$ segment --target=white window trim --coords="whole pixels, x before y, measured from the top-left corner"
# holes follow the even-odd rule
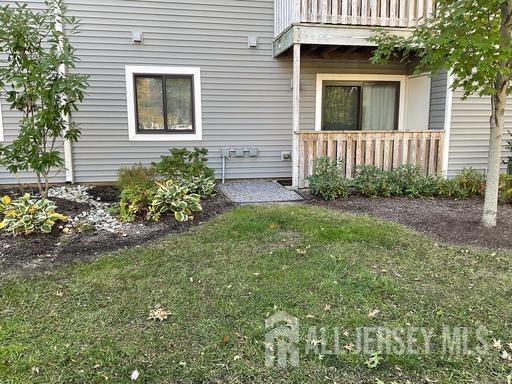
[[[200,68],[184,67],[150,66],[125,66],[126,78],[127,102],[129,139],[131,141],[197,141],[202,140],[202,120],[201,97],[201,83]],[[192,75],[194,80],[194,103],[195,133],[191,134],[168,133],[164,134],[146,134],[137,132],[137,126],[135,109],[134,76],[135,74],[145,75],[143,74],[180,75]]]
[[[315,131],[321,131],[322,125],[323,83],[325,81],[353,81],[357,82],[364,81],[385,81],[400,82],[400,87],[399,114],[398,119],[398,130],[400,131],[404,130],[406,93],[407,75],[392,75],[370,74],[317,74],[316,85],[316,100],[315,123]]]

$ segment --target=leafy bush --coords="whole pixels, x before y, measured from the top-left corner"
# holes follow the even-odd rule
[[[387,185],[383,180],[385,176],[385,172],[379,168],[374,166],[364,165],[356,167],[356,171],[354,180],[354,184],[359,192],[365,196],[372,197],[376,197],[381,195],[381,189]]]
[[[465,198],[482,196],[484,193],[486,180],[483,172],[470,168],[464,170],[452,179],[438,178],[437,183],[438,194],[442,196],[466,199]]]
[[[200,197],[205,198],[213,196],[216,194],[215,187],[216,185],[214,177],[208,177],[204,174],[200,176],[187,177],[180,181],[182,185],[188,188],[189,192],[193,194],[198,194]]]
[[[507,203],[511,203],[512,201],[512,175],[506,174],[501,174],[500,177],[499,192],[500,190],[500,198],[503,202]]]
[[[215,176],[213,170],[207,167],[207,158],[208,150],[204,148],[196,148],[192,151],[189,151],[185,148],[171,148],[169,156],[162,156],[160,162],[153,164],[159,174],[163,176],[167,179],[173,179],[175,180],[187,177],[199,177],[205,175],[207,178]]]
[[[326,200],[333,200],[340,197],[345,199],[348,195],[348,185],[343,173],[342,164],[326,157],[322,157],[315,160],[314,165],[313,175],[308,178],[310,191],[314,195]]]
[[[0,201],[0,216],[2,220],[0,223],[0,230],[6,231],[15,236],[21,234],[27,235],[35,232],[50,233],[56,222],[61,221],[66,221],[68,217],[56,212],[57,207],[54,202],[44,199],[35,200],[31,198],[31,194],[26,194],[19,199],[13,200],[8,196],[4,196]]]
[[[135,189],[139,188],[144,189],[149,189],[155,186],[156,178],[156,169],[152,166],[145,166],[140,163],[130,167],[124,167],[119,170],[118,175],[118,180],[117,182],[118,188],[122,191],[126,189]]]
[[[148,213],[150,204],[154,196],[156,187],[147,188],[134,186],[135,187],[126,188],[121,192],[118,210],[119,210],[119,217],[122,222],[134,222],[139,217],[146,218]]]
[[[389,181],[388,184],[391,185],[391,196],[425,197],[430,197],[435,195],[437,190],[436,185],[436,179],[425,174],[421,168],[411,165],[403,165],[393,171],[386,173],[386,177]]]
[[[506,146],[506,150],[509,152],[509,156],[506,158],[508,159],[503,162],[507,165],[507,173],[508,175],[512,175],[512,140],[508,140]],[[512,132],[508,131],[509,135],[511,135],[512,133]]]
[[[197,194],[190,194],[187,187],[177,184],[171,180],[169,180],[164,183],[158,183],[158,188],[154,195],[149,208],[149,217],[156,221],[160,220],[162,214],[173,212],[177,221],[182,222],[187,221],[192,218],[192,212],[202,211],[202,208],[200,204],[200,196]]]
[[[150,188],[136,187],[127,188],[122,191],[118,210],[119,212],[119,217],[122,222],[133,222],[138,218],[158,221],[164,213],[174,213],[176,220],[181,221],[187,221],[192,218],[192,212],[202,211],[200,203],[201,196],[190,192],[187,186],[171,180],[162,183],[156,182],[154,186]]]
[[[436,194],[436,180],[432,177],[427,175],[418,167],[410,165],[404,165],[392,171],[384,171],[378,167],[367,165],[361,165],[356,168],[356,175],[354,183],[359,192],[365,196],[374,197],[380,196],[385,197],[397,196],[420,197],[429,197]]]

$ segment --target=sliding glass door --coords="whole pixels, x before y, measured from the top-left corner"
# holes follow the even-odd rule
[[[322,130],[354,130],[377,131],[391,131],[398,129],[398,114],[400,82],[364,82],[358,83],[336,82],[324,82],[323,97]]]

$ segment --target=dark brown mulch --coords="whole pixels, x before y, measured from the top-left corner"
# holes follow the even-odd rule
[[[363,214],[402,224],[429,235],[442,242],[460,245],[469,245],[494,249],[512,249],[512,205],[500,205],[499,209],[498,226],[491,229],[484,228],[480,222],[483,210],[483,200],[479,199],[456,200],[439,198],[431,199],[396,198],[369,198],[362,196],[351,196],[347,199],[331,201],[323,201],[307,193],[303,193],[307,203],[327,207],[354,214]]]
[[[69,264],[76,261],[84,261],[92,259],[104,253],[144,244],[168,234],[183,232],[208,220],[230,209],[235,206],[225,196],[220,193],[218,195],[202,202],[203,212],[196,214],[193,222],[179,223],[172,217],[165,217],[159,222],[146,222],[130,226],[128,231],[117,233],[111,233],[93,230],[74,235],[63,235],[56,227],[51,235],[36,234],[28,236],[8,237],[0,237],[0,273],[48,271],[59,265]],[[72,213],[79,213],[87,209],[87,205],[75,203],[60,199],[53,199],[57,204],[60,212],[68,215]],[[117,190],[102,187],[98,187],[94,193],[102,195],[106,202]]]

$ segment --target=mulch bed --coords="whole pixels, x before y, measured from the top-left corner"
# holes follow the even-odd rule
[[[171,216],[163,217],[160,222],[145,222],[135,223],[119,233],[112,233],[94,230],[72,235],[65,235],[57,228],[49,235],[37,234],[16,237],[0,236],[0,273],[43,271],[48,271],[59,265],[67,264],[77,261],[83,261],[92,259],[106,252],[119,250],[150,242],[168,234],[183,232],[216,216],[230,209],[235,206],[222,193],[218,193],[215,197],[202,201],[203,212],[195,214],[194,220],[186,223],[179,223]],[[51,198],[56,202],[59,212],[69,216],[73,216],[89,209],[88,205],[57,198]],[[115,188],[107,187],[96,187],[88,191],[89,194],[106,202],[113,202],[117,200],[118,192]],[[7,192],[4,188],[0,194]]]
[[[468,245],[496,249],[502,248],[507,249],[512,249],[512,205],[499,205],[498,227],[490,229],[484,228],[480,222],[483,210],[483,199],[460,200],[439,198],[431,199],[396,198],[371,198],[355,195],[348,198],[332,201],[323,201],[307,193],[302,193],[306,203],[330,208],[354,214],[363,214],[402,224],[429,235],[442,242],[460,245]]]

